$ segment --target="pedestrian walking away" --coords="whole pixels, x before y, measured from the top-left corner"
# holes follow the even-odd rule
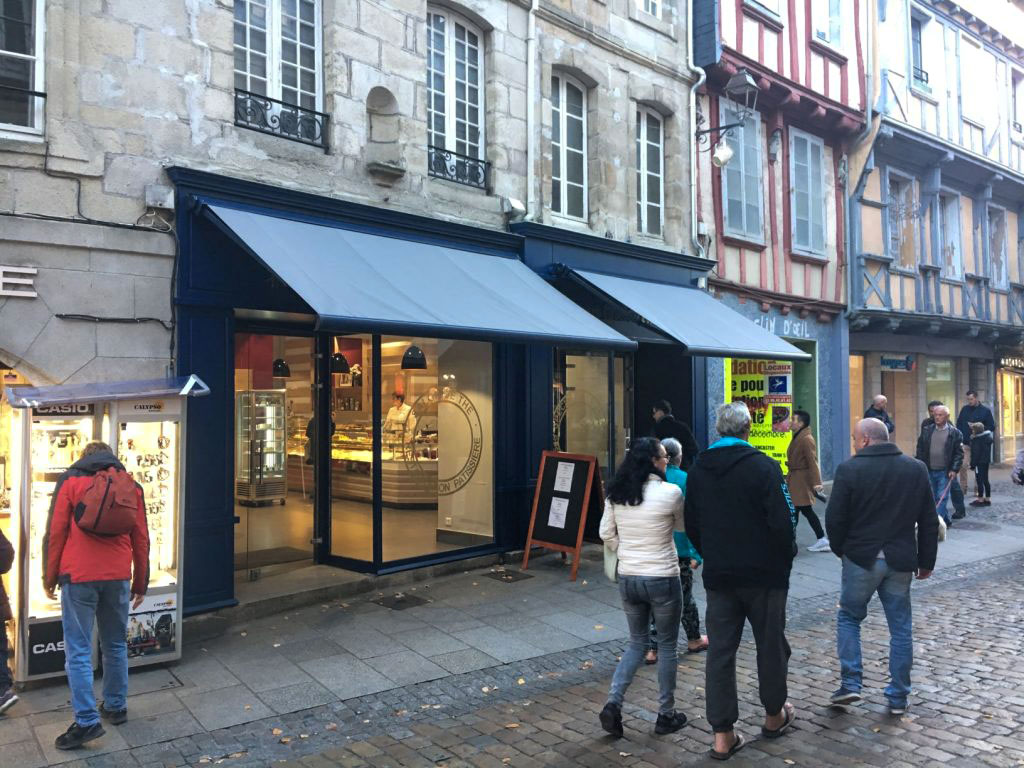
[[[948,485],[947,495],[954,509],[951,519],[955,520],[966,518],[966,509],[963,488],[967,487],[967,480],[966,475],[957,475]],[[921,432],[926,426],[935,424],[934,413],[935,407],[945,405],[942,401],[934,400],[928,403],[928,417],[921,422]],[[964,462],[965,453],[963,444],[960,448],[961,456],[961,462]],[[962,471],[966,471],[966,467],[962,463]],[[939,539],[942,540],[942,534]]]
[[[59,585],[67,673],[74,721],[54,742],[59,750],[75,749],[105,734],[100,717],[115,725],[125,722],[128,675],[126,636],[130,603],[137,609],[148,587],[149,540],[142,489],[128,475],[107,444],[93,441],[85,446],[80,459],[58,479],[52,498],[43,544],[44,590],[53,601]],[[103,702],[97,707],[93,690],[93,626],[97,626],[103,665]],[[121,522],[116,531],[101,535],[97,532],[101,511],[107,515],[104,523]],[[96,519],[96,528],[88,529],[90,519]],[[127,497],[120,496],[121,488],[127,489]],[[120,505],[114,511],[110,499]],[[96,487],[108,489],[97,495]],[[94,506],[98,497],[103,507]]]
[[[971,467],[970,446],[972,439],[970,428],[971,422],[981,422],[986,430],[992,432],[994,438],[996,431],[996,423],[991,409],[980,401],[976,390],[970,389],[965,392],[966,403],[960,410],[957,416],[955,425],[963,437],[966,455],[960,471],[959,483],[967,490],[969,482],[969,471]],[[979,496],[979,490],[976,483],[974,495]]]
[[[675,530],[673,537],[679,562],[682,597],[682,609],[681,622],[687,638],[687,653],[697,653],[705,651],[708,646],[707,637],[700,634],[700,619],[698,607],[693,597],[693,583],[694,575],[702,561],[685,532]],[[680,487],[685,499],[687,475],[679,466],[682,460],[682,447],[676,438],[667,438],[661,442],[668,455],[669,462],[666,471],[666,479]],[[657,629],[652,617],[651,626],[651,635],[645,663],[652,664],[657,663]]]
[[[991,484],[989,478],[989,470],[992,459],[992,451],[994,440],[994,436],[991,430],[988,430],[982,422],[970,422],[969,427],[971,432],[970,449],[970,467],[975,471],[977,491],[977,498],[971,502],[971,506],[991,506]]]
[[[671,404],[666,400],[658,400],[652,407],[652,417],[654,421],[653,436],[660,441],[671,437],[679,441],[682,446],[683,456],[681,467],[685,470],[689,468],[697,454],[699,449],[690,427],[685,423],[677,420],[673,414]]]
[[[19,701],[18,697],[13,690],[13,680],[8,663],[10,655],[6,627],[6,622],[14,618],[7,594],[5,590],[2,577],[0,579],[0,714],[5,713]],[[13,546],[0,530],[0,576],[9,572],[13,565],[15,553]]]
[[[810,430],[810,414],[803,410],[794,410],[791,424],[792,438],[787,449],[787,480],[792,502],[799,514],[806,518],[818,540],[807,549],[812,552],[829,552],[829,543],[820,521],[812,506],[814,493],[821,494],[823,490],[815,440]]]
[[[891,714],[898,715],[907,711],[913,661],[911,579],[926,579],[931,575],[936,560],[939,528],[929,474],[920,462],[902,454],[897,446],[889,442],[886,428],[879,420],[865,419],[858,423],[854,432],[855,456],[839,465],[836,471],[832,491],[826,511],[826,526],[832,550],[842,561],[842,582],[837,624],[837,647],[841,669],[841,683],[829,701],[835,705],[853,704],[862,699],[862,666],[860,627],[872,596],[877,593],[887,620],[890,636],[889,667],[890,678],[885,694]]]
[[[895,425],[887,410],[887,398],[883,395],[879,394],[874,397],[872,403],[864,413],[864,418],[875,418],[883,422],[886,426],[890,435],[894,433],[895,429]]]
[[[658,641],[657,673],[659,686],[659,709],[654,731],[659,734],[673,733],[683,727],[688,719],[674,708],[677,667],[677,646],[682,608],[679,562],[672,532],[683,530],[683,497],[680,487],[665,480],[669,454],[655,438],[642,438],[634,442],[608,486],[604,510],[599,529],[601,540],[618,555],[619,590],[630,633],[630,641],[615,670],[606,704],[599,715],[602,727],[616,738],[623,735],[621,709],[625,693],[644,657],[652,614],[657,627]]]
[[[725,761],[745,745],[744,736],[733,729],[739,717],[735,661],[745,623],[749,621],[755,638],[760,699],[766,713],[761,736],[771,739],[784,735],[793,722],[796,710],[788,701],[787,683],[790,648],[785,637],[786,607],[790,573],[796,550],[795,534],[796,514],[779,464],[748,443],[752,419],[744,402],[732,402],[717,409],[716,430],[721,438],[699,455],[688,476],[685,515],[687,535],[704,561],[703,581],[707,597],[706,625],[710,645],[706,662],[706,701],[708,721],[715,734],[711,758]]]
[[[959,431],[949,423],[949,409],[944,405],[938,405],[933,408],[934,423],[924,427],[917,441],[916,457],[927,467],[937,513],[949,527],[952,521],[947,510],[947,488],[951,488],[955,481],[963,460],[962,444],[963,440]]]

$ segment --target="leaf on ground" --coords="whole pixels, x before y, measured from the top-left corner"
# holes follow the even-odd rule
[[[436,710],[441,708],[443,706],[439,704],[434,704],[431,708]]]
[[[507,729],[516,729],[520,727],[520,723],[508,723],[503,726]]]
[[[481,691],[486,694],[486,693],[490,693],[491,689],[489,686],[482,686]]]
[[[525,683],[525,678],[521,677],[517,679],[517,684],[520,685],[524,685]]]
[[[272,729],[272,735],[279,736],[284,732],[281,728],[276,728],[276,727]]]
[[[620,757],[627,757],[631,756],[632,753],[620,751],[619,754]]]
[[[593,667],[593,662],[589,660],[587,660],[581,663],[580,669],[585,670],[589,669]]]
[[[252,705],[250,705],[246,704],[248,705],[244,705],[244,709],[247,711],[251,711],[252,709]]]
[[[604,625],[600,624],[593,625],[595,630],[602,630],[605,628]]]
[[[881,729],[879,728],[881,727],[873,727],[871,730],[875,733],[879,733]]]
[[[240,636],[245,637],[247,636],[247,631],[242,631],[241,633],[240,631]]]
[[[208,756],[203,756],[199,758],[198,763],[203,764],[210,763],[212,759]]]
[[[511,764],[511,758],[509,757],[504,757],[506,758],[502,758],[502,763],[506,765]]]
[[[309,734],[300,734],[300,739],[307,739],[309,738]]]
[[[277,648],[281,646],[281,643],[274,643],[273,646],[275,648]]]
[[[279,743],[283,744],[287,744],[290,743],[291,739],[290,737],[284,736],[279,739]]]
[[[231,759],[238,759],[246,756],[248,752],[244,751],[240,751],[232,753],[228,756]]]
[[[334,722],[330,722],[326,724],[325,729],[329,731],[334,731],[338,729],[338,724]]]
[[[394,715],[397,716],[402,716],[408,713],[406,709],[399,709],[394,711]]]
[[[784,763],[788,765],[794,765],[795,763],[796,762],[790,759],[784,759]]]

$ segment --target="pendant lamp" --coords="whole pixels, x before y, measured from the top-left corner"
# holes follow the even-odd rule
[[[282,358],[278,358],[273,361],[272,372],[273,377],[278,378],[287,378],[291,376],[289,364]]]
[[[345,374],[350,373],[350,365],[343,353],[339,352],[335,352],[331,357],[330,369],[332,374]]]
[[[415,345],[410,345],[405,352],[402,359],[401,370],[423,370],[427,368],[427,363],[425,355],[421,348]]]

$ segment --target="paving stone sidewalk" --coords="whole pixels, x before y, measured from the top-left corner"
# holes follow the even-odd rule
[[[234,627],[222,637],[186,646],[182,663],[131,675],[130,721],[79,753],[58,753],[51,745],[70,720],[64,684],[28,691],[11,717],[0,718],[0,765],[180,766],[188,765],[261,766],[300,759],[308,766],[491,765],[676,765],[700,757],[708,738],[703,720],[703,655],[682,656],[678,697],[695,724],[671,739],[652,738],[653,674],[645,669],[630,693],[626,741],[608,743],[594,720],[626,633],[616,589],[604,580],[599,563],[583,561],[580,580],[573,585],[556,557],[537,559],[528,580],[505,584],[480,571],[442,579],[409,592],[429,599],[427,604],[395,612],[365,599],[316,606]],[[1017,765],[1024,755],[994,738],[1021,738],[1024,674],[1014,671],[1021,661],[1024,530],[1024,491],[997,480],[996,504],[955,527],[941,551],[936,578],[916,585],[917,691],[928,698],[900,722],[883,717],[880,698],[849,714],[832,712],[818,703],[835,687],[834,616],[839,569],[833,555],[802,552],[795,565],[789,608],[793,699],[801,708],[800,735],[784,739],[785,755],[772,744],[752,744],[743,760],[782,765],[935,764],[939,753],[969,758],[968,764]],[[882,681],[886,649],[880,616],[871,617],[864,634],[869,686]],[[755,713],[751,648],[745,647],[739,668],[746,715]],[[804,546],[814,538],[802,522],[799,537]]]

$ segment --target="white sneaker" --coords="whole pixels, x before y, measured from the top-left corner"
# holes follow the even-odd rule
[[[806,549],[811,552],[826,552],[830,551],[830,544],[827,537],[822,537]]]

